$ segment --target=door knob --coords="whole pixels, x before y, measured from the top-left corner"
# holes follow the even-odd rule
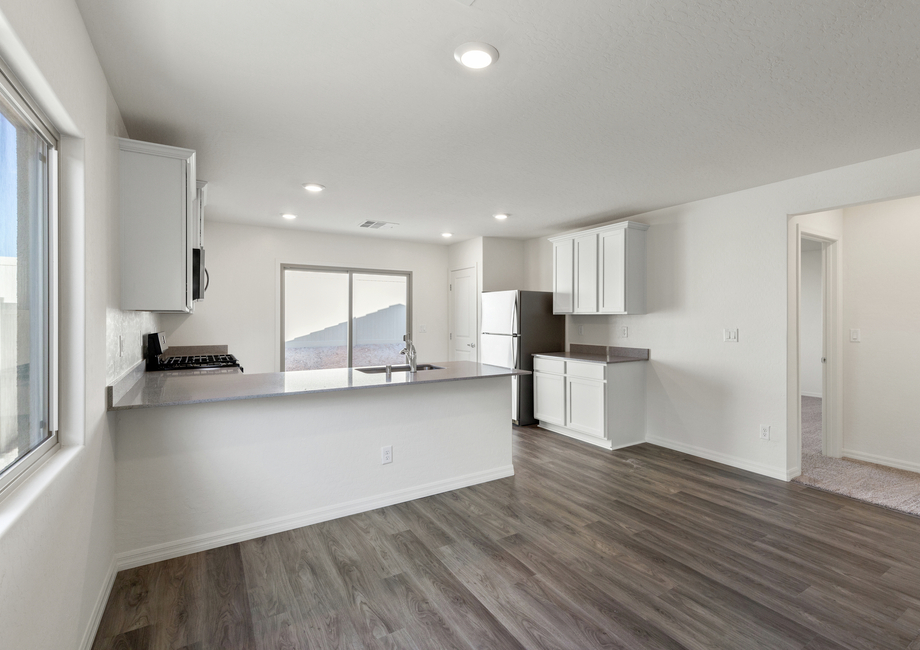
[[[470,346],[471,348],[475,348],[476,347],[475,343],[471,343]]]

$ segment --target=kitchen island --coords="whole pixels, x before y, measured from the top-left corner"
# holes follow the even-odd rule
[[[512,475],[510,405],[512,375],[521,372],[468,362],[443,362],[440,369],[386,376],[345,369],[257,374],[223,374],[184,376],[172,373],[141,373],[109,391],[110,423],[114,430],[116,471],[116,545],[119,570],[315,523]],[[381,464],[382,447],[392,446],[392,463]]]

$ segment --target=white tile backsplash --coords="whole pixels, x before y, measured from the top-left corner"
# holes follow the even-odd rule
[[[150,312],[126,311],[110,308],[106,312],[106,353],[107,357],[106,376],[106,383],[110,384],[143,358],[144,336],[149,333],[159,330],[158,315]],[[123,353],[119,356],[119,336],[124,336],[124,346]]]

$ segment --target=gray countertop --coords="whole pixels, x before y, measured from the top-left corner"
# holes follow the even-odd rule
[[[571,352],[559,352],[555,353],[542,353],[534,354],[533,357],[558,358],[607,364],[616,363],[646,361],[647,359],[635,357],[613,356],[609,357],[605,355]]]
[[[569,352],[542,353],[534,354],[535,357],[559,358],[607,364],[641,361],[646,361],[650,358],[649,349],[572,344]]]
[[[203,374],[187,375],[180,372],[151,372],[125,378],[130,385],[109,387],[108,410],[118,410],[296,395],[310,393],[371,388],[388,388],[413,384],[454,381],[525,374],[529,372],[463,361],[434,363],[444,369],[420,371],[413,375],[407,372],[394,372],[389,382],[384,374],[367,374],[351,368],[255,374]]]

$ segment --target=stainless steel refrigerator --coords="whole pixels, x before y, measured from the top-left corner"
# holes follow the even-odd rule
[[[563,351],[565,343],[565,316],[552,314],[552,292],[542,292],[513,290],[482,292],[482,306],[481,363],[503,367],[533,371],[533,354]],[[535,424],[536,420],[533,415],[533,379],[531,375],[512,377],[512,421],[519,425]]]

